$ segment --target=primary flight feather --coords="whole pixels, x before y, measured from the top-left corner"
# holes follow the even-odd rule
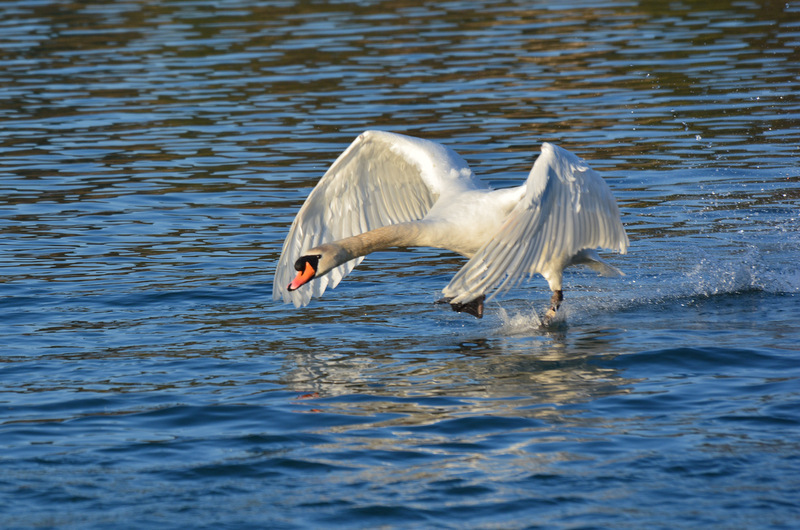
[[[548,317],[553,317],[562,299],[562,273],[566,266],[585,263],[605,276],[621,274],[619,270],[601,261],[595,250],[600,247],[625,254],[629,243],[614,196],[600,175],[574,154],[546,142],[524,185],[494,191],[477,179],[465,161],[451,149],[435,142],[382,131],[368,131],[361,134],[335,161],[306,199],[290,228],[274,275],[273,298],[303,306],[329,288],[335,287],[368,253],[394,247],[428,246],[452,250],[470,259],[443,290],[444,299],[456,310],[482,316],[486,294],[492,297],[517,284],[524,276],[541,273],[554,293]]]

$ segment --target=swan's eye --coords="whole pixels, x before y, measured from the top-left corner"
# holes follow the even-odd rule
[[[322,255],[314,255],[312,256],[302,256],[295,262],[294,267],[296,271],[301,272],[305,270],[306,263],[310,263],[315,272],[318,268],[318,262]]]

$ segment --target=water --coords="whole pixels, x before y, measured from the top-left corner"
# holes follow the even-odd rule
[[[3,528],[433,527],[438,528],[794,528],[800,524],[800,293],[800,100],[798,96],[800,6],[795,2],[578,2],[563,6],[540,2],[141,2],[69,2],[5,1],[0,26],[0,522]],[[550,296],[540,277],[490,305],[482,321],[431,304],[463,261],[445,252],[425,248],[373,255],[336,289],[302,311],[271,301],[272,271],[289,224],[312,185],[357,133],[377,127],[443,141],[464,156],[493,187],[516,185],[525,177],[541,141],[552,141],[580,154],[603,173],[618,198],[632,245],[628,256],[608,256],[627,276],[608,280],[577,270],[567,273],[563,321],[549,330],[537,324]]]

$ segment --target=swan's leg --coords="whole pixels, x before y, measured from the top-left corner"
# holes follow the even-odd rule
[[[563,290],[554,290],[551,299],[551,306],[545,314],[545,324],[549,324],[551,320],[555,317],[558,310],[563,300]]]
[[[474,316],[479,319],[483,317],[485,295],[482,295],[466,303],[451,303],[449,298],[444,298],[437,301],[434,303],[450,303],[451,309],[457,312],[465,312]]]

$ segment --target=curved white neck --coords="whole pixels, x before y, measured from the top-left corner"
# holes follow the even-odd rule
[[[408,222],[378,228],[358,235],[324,244],[312,249],[309,253],[317,251],[321,254],[331,254],[337,266],[356,258],[364,256],[373,252],[399,247],[403,248],[414,246],[420,246],[421,242],[420,237],[423,231],[423,225],[418,222]]]

